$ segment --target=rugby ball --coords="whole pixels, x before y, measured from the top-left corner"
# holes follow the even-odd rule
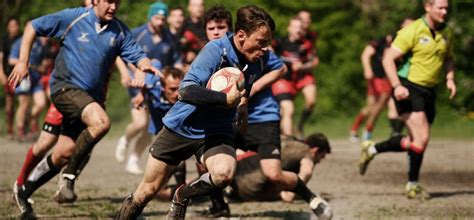
[[[214,73],[208,81],[206,88],[216,91],[227,93],[229,92],[231,87],[232,87],[232,83],[238,82],[237,83],[237,88],[241,91],[244,89],[245,85],[245,79],[244,75],[240,69],[232,67],[226,67],[221,69]]]

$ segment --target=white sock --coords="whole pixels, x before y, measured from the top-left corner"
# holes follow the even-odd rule
[[[119,140],[119,144],[122,144],[128,147],[128,141],[125,135],[124,135],[120,137]]]
[[[377,154],[377,149],[376,151],[375,145],[371,145],[368,149],[368,154],[371,156]]]

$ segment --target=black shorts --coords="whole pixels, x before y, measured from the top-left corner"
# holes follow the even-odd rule
[[[46,132],[54,135],[59,136],[61,132],[61,125],[57,125],[51,124],[47,122],[44,122],[42,129],[42,130]]]
[[[268,122],[262,123],[248,124],[248,125],[245,137],[243,139],[241,136],[236,128],[235,136],[237,147],[245,151],[249,150],[253,151],[258,152],[260,159],[281,159],[280,122]]]
[[[149,150],[150,154],[156,159],[160,160],[168,164],[177,166],[180,162],[188,159],[193,155],[195,155],[198,162],[202,155],[207,151],[212,148],[220,146],[227,146],[234,147],[232,135],[217,135],[200,139],[192,139],[184,137],[172,131],[164,126],[160,131],[154,141]]]
[[[432,124],[434,120],[435,116],[435,92],[434,88],[425,87],[412,83],[407,80],[401,79],[402,85],[408,89],[409,93],[409,97],[406,99],[398,101],[394,101],[399,115],[406,113],[415,112],[420,112],[420,111],[424,112],[426,116],[429,123]]]
[[[279,102],[286,100],[290,100],[293,101],[295,97],[293,97],[295,96],[289,93],[281,93],[283,94],[279,94],[275,96],[276,100]]]
[[[83,111],[85,107],[91,103],[96,102],[88,93],[82,90],[73,88],[64,88],[51,95],[51,99],[53,103],[58,110],[63,116],[61,131],[61,134],[73,138],[71,139],[76,139],[83,130],[87,127],[82,121],[81,116]]]

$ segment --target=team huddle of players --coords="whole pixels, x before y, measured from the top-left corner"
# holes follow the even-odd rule
[[[221,5],[214,6],[204,12],[204,0],[190,0],[188,6],[189,17],[185,19],[183,8],[169,8],[165,3],[157,2],[149,6],[147,23],[130,31],[115,15],[121,1],[95,0],[77,8],[68,9],[34,19],[26,25],[22,40],[18,45],[14,67],[8,77],[9,88],[22,88],[25,83],[33,83],[38,66],[36,47],[40,47],[36,36],[57,38],[59,42],[59,52],[56,57],[49,84],[51,103],[43,128],[37,140],[30,148],[14,187],[14,198],[24,218],[35,217],[29,197],[41,186],[60,173],[58,189],[54,196],[55,201],[62,203],[74,202],[77,198],[74,188],[75,181],[89,160],[92,149],[110,129],[110,120],[105,111],[108,81],[113,64],[120,71],[122,84],[129,91],[132,120],[119,140],[115,154],[119,163],[127,160],[125,168],[128,173],[143,174],[143,179],[135,191],[126,197],[117,215],[117,219],[135,219],[140,215],[147,204],[157,196],[171,200],[168,219],[184,219],[190,199],[207,194],[213,204],[201,214],[209,217],[230,216],[229,206],[224,199],[224,188],[229,187],[226,194],[243,200],[277,200],[291,201],[297,196],[307,202],[311,210],[320,218],[332,218],[332,209],[326,201],[306,186],[313,172],[314,166],[331,150],[327,139],[321,132],[304,137],[304,123],[310,116],[316,101],[316,84],[312,71],[319,63],[315,46],[317,34],[309,30],[312,15],[305,9],[289,20],[288,36],[272,41],[275,24],[271,16],[258,6],[250,5],[238,8],[233,26],[231,13]],[[429,139],[429,123],[434,119],[433,88],[443,63],[447,63],[447,86],[455,96],[454,74],[451,58],[449,28],[443,27],[445,14],[439,13],[449,7],[444,0],[426,0],[425,5],[426,15],[413,23],[400,31],[390,48],[383,52],[383,66],[389,79],[387,87],[393,86],[396,107],[409,132],[407,136],[396,134],[383,143],[363,142],[359,170],[363,175],[375,154],[387,151],[408,151],[411,166],[406,196],[428,198],[429,194],[417,183],[423,154]],[[433,47],[445,52],[436,60],[431,60],[433,69],[422,69],[416,61],[421,55],[414,53],[404,75],[396,70],[395,61],[418,45],[409,44],[410,39],[426,32],[432,33]],[[245,89],[240,90],[234,84],[226,94],[205,88],[207,83],[213,73],[225,67],[237,67],[245,76]],[[294,98],[300,90],[306,100],[301,118],[293,130]],[[199,178],[186,183],[186,168],[184,162],[194,155]],[[137,163],[146,147],[149,153],[146,169],[142,172]],[[171,175],[176,176],[176,185],[167,185]],[[133,152],[127,157],[127,148],[132,148]],[[428,77],[419,77],[423,70]]]

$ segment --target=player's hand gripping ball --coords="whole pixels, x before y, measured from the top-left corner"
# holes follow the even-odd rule
[[[232,86],[232,84],[237,83],[237,87],[239,91],[243,90],[245,86],[245,79],[244,75],[240,69],[232,67],[226,67],[219,70],[212,75],[207,84],[206,88],[216,91],[227,93],[229,92]]]

